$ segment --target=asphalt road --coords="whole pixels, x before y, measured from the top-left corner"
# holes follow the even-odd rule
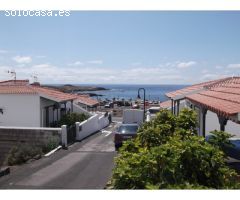
[[[105,131],[99,132],[80,142],[74,144],[67,150],[60,150],[48,157],[46,157],[28,164],[22,165],[11,171],[10,175],[5,176],[0,178],[0,189],[103,189],[111,178],[112,170],[114,166],[114,157],[117,153],[114,151],[113,136],[110,131],[116,127],[116,123],[112,123]]]

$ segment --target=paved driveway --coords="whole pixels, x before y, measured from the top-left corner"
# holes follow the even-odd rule
[[[103,189],[111,177],[112,171],[114,165],[113,160],[116,153],[114,150],[113,137],[111,130],[117,125],[113,123],[107,128],[103,132],[99,132],[81,142],[73,144],[68,150],[60,150],[52,155],[33,162],[29,164],[25,164],[12,171],[11,174],[0,178],[0,189],[7,189]]]

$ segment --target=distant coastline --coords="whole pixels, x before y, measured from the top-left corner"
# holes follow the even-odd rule
[[[64,85],[42,85],[45,87],[54,89],[58,90],[62,92],[69,93],[79,93],[84,92],[84,94],[89,94],[91,96],[103,96],[101,95],[95,94],[94,91],[101,91],[110,90],[108,89],[103,87],[93,86],[79,86],[70,84],[66,84]]]
[[[119,99],[123,99],[127,100],[132,99],[136,99],[136,98],[138,94],[138,89],[141,88],[145,88],[146,92],[146,99],[151,100],[157,100],[164,101],[169,99],[165,96],[166,93],[180,89],[185,87],[188,85],[166,85],[162,84],[150,85],[140,84],[142,85],[124,84],[93,84],[89,85],[79,84],[71,84],[73,85],[67,84],[66,85],[60,84],[55,85],[49,84],[44,85],[46,86],[57,89],[61,91],[70,93],[87,94],[90,96],[99,100],[114,99],[112,98]],[[143,97],[142,94],[141,92],[141,97]]]

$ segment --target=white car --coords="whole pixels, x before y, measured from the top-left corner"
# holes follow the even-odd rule
[[[154,114],[154,115],[158,112],[160,111],[160,107],[150,107],[148,110],[151,115]]]

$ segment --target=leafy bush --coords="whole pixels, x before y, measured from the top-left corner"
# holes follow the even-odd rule
[[[122,152],[125,152],[138,153],[141,148],[141,144],[140,144],[139,140],[128,140],[124,142],[122,146],[119,150]]]
[[[75,124],[75,122],[81,122],[89,118],[90,117],[83,113],[69,113],[67,114],[66,114],[62,116],[60,121],[60,125],[66,125],[70,126]]]
[[[209,138],[208,142],[217,148],[218,148],[224,152],[225,154],[226,156],[227,154],[227,150],[229,147],[233,147],[233,145],[230,141],[229,139],[235,135],[232,135],[228,133],[227,132],[214,130],[215,131],[209,132],[212,134]]]
[[[167,142],[168,138],[169,137],[173,135],[175,128],[176,117],[175,116],[171,114],[171,112],[165,109],[163,109],[157,114],[155,119],[149,122],[144,123],[139,129],[138,132],[138,138],[142,146],[149,148],[163,144]]]
[[[178,129],[181,129],[189,131],[192,134],[197,134],[197,132],[196,127],[198,126],[197,117],[197,113],[193,110],[187,108],[183,108],[179,114],[176,119],[176,125]]]
[[[59,146],[59,137],[57,136],[53,136],[49,138],[48,138],[47,142],[42,145],[42,151],[43,153],[47,153],[56,148]]]
[[[195,134],[197,124],[195,111],[184,109],[177,118],[168,111],[162,110],[155,119],[150,122],[144,123],[140,129],[137,137],[133,140],[125,142],[120,150],[117,158],[115,158],[115,167],[113,171],[113,175],[111,181],[111,187],[117,189],[201,189],[214,188],[218,189],[227,188],[239,188],[239,184],[237,181],[237,176],[236,172],[228,167],[225,162],[224,155],[220,148],[215,148],[228,137],[224,134],[220,134],[222,139],[215,140],[214,144],[207,143],[203,137],[197,136]]]
[[[13,147],[10,151],[6,160],[7,164],[10,165],[16,165],[24,163],[29,160],[32,159],[37,159],[41,158],[42,155],[56,148],[59,144],[59,137],[57,136],[53,136],[49,138],[48,139],[45,143],[44,143],[40,145],[34,145],[26,143],[20,143],[16,146]]]
[[[224,156],[223,152],[211,145],[205,142],[204,138],[196,136],[192,136],[191,139],[181,140],[176,136],[171,138],[168,142],[158,147],[154,147],[149,150],[142,148],[135,152],[124,151],[122,147],[119,157],[116,158],[116,167],[113,172],[112,184],[115,189],[167,189],[174,188],[178,189],[189,188],[193,189],[206,188],[214,188],[218,189],[225,188],[237,188],[236,172],[227,167],[224,161]]]
[[[19,145],[12,148],[9,153],[7,160],[8,165],[13,165],[20,164],[24,163],[30,159],[31,159],[37,156],[39,158],[40,158],[42,154],[42,149],[40,147],[32,146],[34,145],[24,144],[19,144]]]

